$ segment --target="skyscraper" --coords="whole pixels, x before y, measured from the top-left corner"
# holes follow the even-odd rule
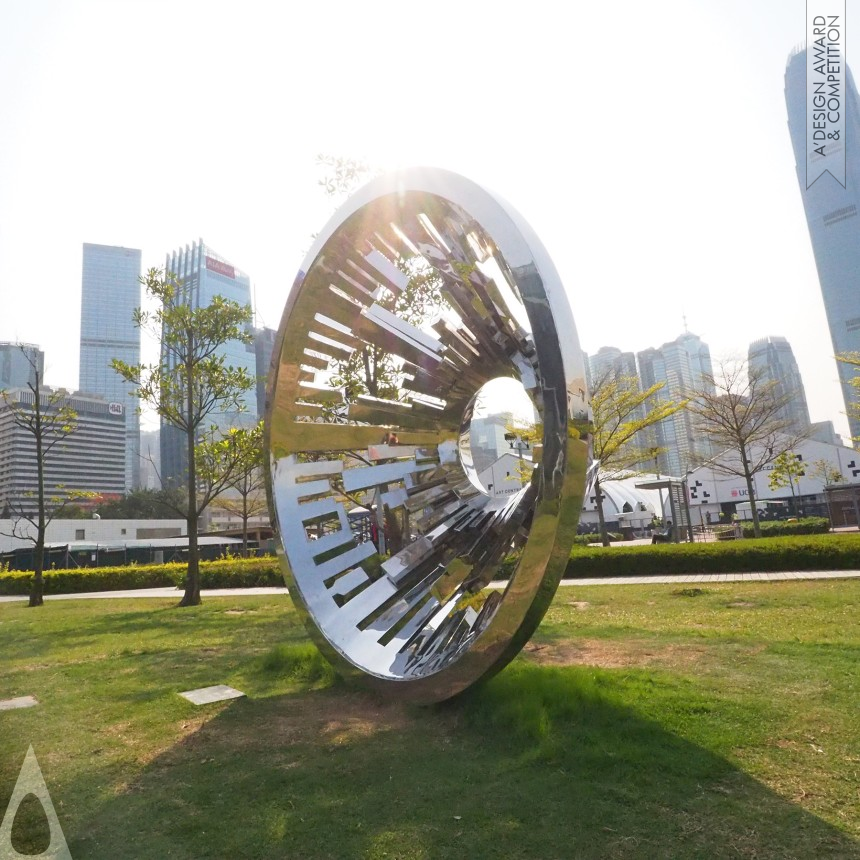
[[[787,401],[780,411],[779,418],[789,423],[792,432],[798,434],[803,433],[809,429],[810,421],[803,383],[791,346],[784,337],[768,337],[757,340],[750,344],[748,354],[748,362],[750,370],[759,372],[764,379],[776,382],[776,394]]]
[[[785,75],[785,94],[789,129],[795,156],[797,175],[811,239],[834,352],[839,353],[860,351],[860,221],[858,215],[860,188],[860,103],[850,69],[846,68],[845,119],[845,146],[846,184],[845,189],[829,174],[823,174],[807,189],[806,115],[807,111],[806,50],[794,51],[789,57]],[[853,401],[853,390],[849,383],[854,371],[849,367],[837,362],[846,405]],[[860,419],[848,416],[852,436],[860,436]]]
[[[263,419],[265,412],[267,379],[276,337],[278,332],[273,329],[263,327],[254,329],[254,347],[257,378],[256,399],[257,419]]]
[[[619,348],[608,346],[602,346],[595,355],[589,357],[588,361],[591,379],[595,384],[609,375],[617,379],[621,377],[638,377],[635,357],[633,352],[622,352]]]
[[[121,404],[126,423],[125,472],[125,486],[127,491],[139,486],[140,464],[140,423],[137,398],[132,394],[133,386],[122,379],[111,367],[111,359],[118,358],[132,365],[140,363],[140,334],[134,323],[133,314],[140,303],[141,250],[85,243],[83,247],[79,387],[81,392],[98,395],[113,403]]]
[[[680,461],[677,451],[678,447],[676,429],[673,420],[669,417],[650,428],[653,432],[653,442],[655,447],[663,450],[656,459],[655,468],[656,472],[672,475],[680,475]],[[659,383],[663,383],[663,387],[654,398],[669,399],[667,383],[668,379],[665,360],[661,350],[654,348],[648,348],[637,353],[640,383],[644,391]]]
[[[201,240],[167,255],[165,263],[165,272],[174,276],[181,287],[181,298],[193,308],[207,307],[217,294],[243,306],[251,306],[250,278],[205,244]],[[162,480],[166,483],[181,482],[187,468],[187,456],[184,433],[162,420],[160,438]],[[223,356],[226,365],[236,368],[245,368],[250,376],[256,376],[256,361],[254,344],[247,345],[239,341],[231,341],[220,348],[219,354]],[[212,422],[224,428],[253,423],[257,413],[256,389],[245,394],[242,401],[243,412],[211,414]],[[162,354],[162,362],[169,365],[171,356]]]
[[[0,390],[26,386],[36,382],[35,376],[38,371],[42,383],[44,375],[44,354],[37,345],[5,342],[0,344]]]
[[[663,388],[656,396],[676,401],[688,399],[697,391],[708,388],[713,375],[709,347],[696,335],[686,332],[673,341],[665,343],[658,349],[645,350],[637,354],[642,387],[646,389],[657,383],[663,383]],[[693,415],[683,409],[656,425],[656,445],[667,450],[659,465],[671,475],[683,476],[687,470],[699,464],[713,455],[709,441],[695,430]]]

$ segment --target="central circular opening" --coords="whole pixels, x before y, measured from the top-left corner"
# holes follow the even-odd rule
[[[541,445],[541,431],[538,414],[532,400],[520,381],[508,377],[497,377],[487,382],[480,388],[467,409],[459,439],[459,452],[461,463],[470,481],[479,491],[495,500],[504,500],[514,495],[530,482],[536,459],[536,451]]]

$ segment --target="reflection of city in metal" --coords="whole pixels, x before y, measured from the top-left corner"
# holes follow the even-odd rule
[[[588,407],[582,354],[562,285],[547,252],[522,218],[508,205],[465,178],[439,170],[414,169],[375,179],[346,202],[317,238],[287,299],[269,382],[267,428],[271,508],[285,552],[284,562],[290,591],[318,644],[341,670],[409,700],[429,702],[451,697],[511,660],[530,637],[548,607],[567,562],[582,503],[588,458]],[[532,478],[511,496],[482,491],[470,453],[469,430],[477,394],[485,383],[500,376],[520,380],[539,413]],[[517,561],[504,591],[487,587],[510,555]]]

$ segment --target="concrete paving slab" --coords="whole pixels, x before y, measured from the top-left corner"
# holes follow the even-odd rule
[[[237,698],[244,697],[244,693],[226,685],[216,685],[183,692],[178,694],[196,705],[200,705],[219,702]]]
[[[34,696],[24,696],[5,700],[0,700],[0,711],[20,709],[33,707],[39,704]]]

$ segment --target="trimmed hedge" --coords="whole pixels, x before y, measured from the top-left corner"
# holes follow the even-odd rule
[[[668,544],[605,548],[601,547],[574,548],[567,566],[565,577],[647,576],[669,574],[768,572],[803,570],[837,570],[860,569],[860,534],[840,535],[819,535],[736,540],[731,542]]]
[[[860,534],[818,535],[737,540],[731,542],[600,547],[573,547],[565,577],[644,576],[678,574],[860,569]],[[187,569],[184,563],[45,571],[45,594],[54,594],[181,586]],[[278,560],[270,556],[250,559],[228,559],[200,562],[202,588],[236,588],[285,585]],[[24,595],[29,594],[32,572],[0,570],[0,595]],[[515,560],[512,556],[504,562],[512,569]],[[499,576],[506,573],[504,564]]]
[[[44,594],[77,593],[177,586],[182,586],[187,569],[187,563],[139,565],[48,570],[44,572]],[[248,559],[235,558],[200,562],[201,588],[237,588],[285,585],[278,560],[270,556]],[[33,575],[32,571],[0,571],[0,595],[29,595]]]
[[[588,533],[581,535],[576,535],[574,538],[574,545],[579,546],[586,546],[591,543],[596,543],[601,542],[601,537],[599,533]],[[608,532],[609,541],[618,541],[622,540],[622,536],[620,533]]]
[[[783,521],[768,521],[760,522],[761,537],[767,537],[797,535],[824,534],[828,533],[830,529],[830,523],[828,519],[823,517],[806,517],[793,522]],[[754,537],[754,530],[751,522],[744,521],[743,528],[743,537],[748,538]]]

